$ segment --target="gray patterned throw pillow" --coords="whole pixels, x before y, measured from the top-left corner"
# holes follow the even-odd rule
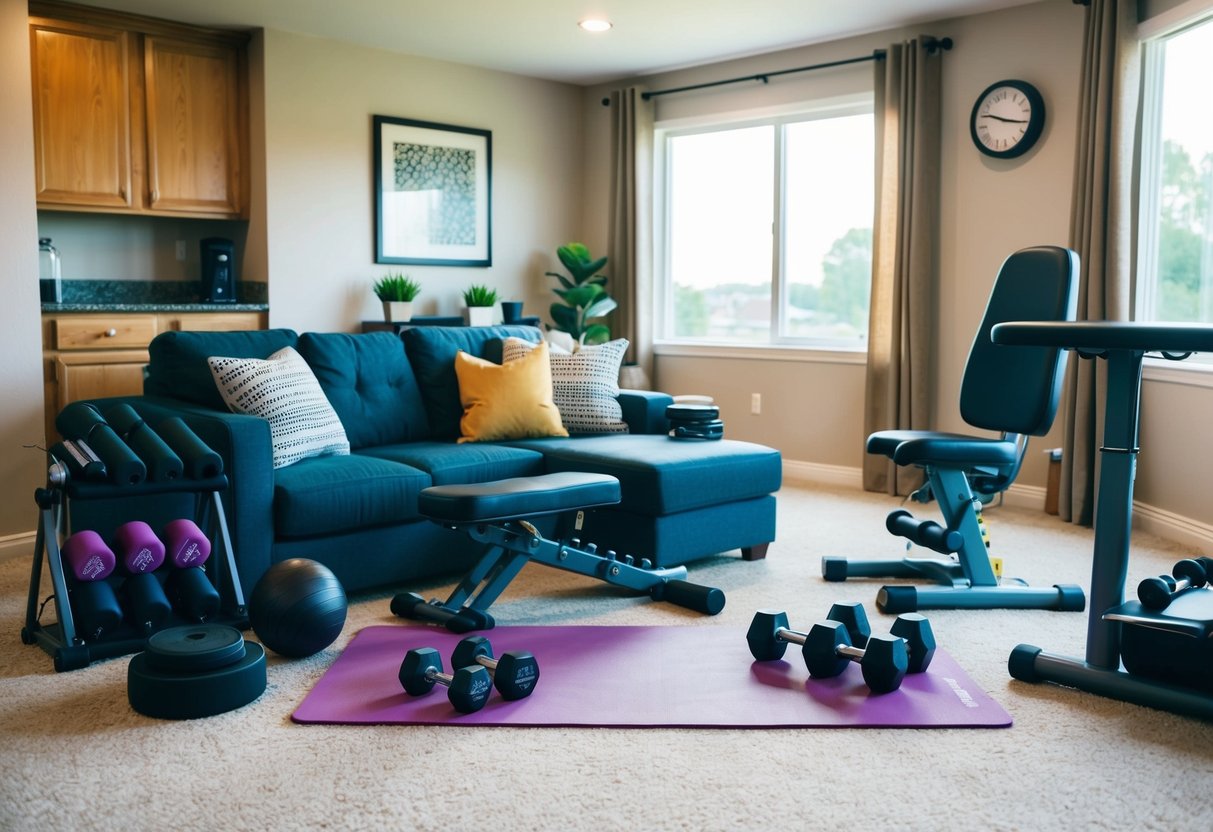
[[[560,413],[563,426],[571,433],[627,433],[629,428],[623,420],[618,398],[620,392],[618,378],[621,364],[629,342],[625,339],[617,339],[601,345],[582,346],[576,353],[565,353],[553,348],[550,352],[550,360],[554,401]],[[520,339],[506,338],[503,345],[503,362],[509,362],[525,356],[536,345]]]

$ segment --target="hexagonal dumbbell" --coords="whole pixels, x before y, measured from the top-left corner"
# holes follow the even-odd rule
[[[492,646],[487,638],[480,636],[470,636],[461,640],[453,652],[451,660],[453,668],[457,669],[482,665],[492,676],[494,686],[504,699],[513,701],[527,697],[532,693],[540,675],[538,662],[532,654],[526,651],[507,651],[499,658],[494,658]]]
[[[789,643],[805,646],[807,634],[790,629],[786,612],[773,610],[759,610],[754,616],[747,634],[747,642],[755,659],[759,661],[774,661],[782,658]],[[833,604],[827,616],[828,620],[839,622],[845,626],[852,644],[861,647],[865,646],[870,635],[870,626],[865,612],[861,604],[854,602],[841,602]]]
[[[453,675],[444,673],[441,658],[437,650],[428,647],[408,650],[399,670],[399,680],[406,693],[413,696],[426,695],[437,683],[448,688],[448,698],[454,708],[462,713],[476,712],[485,706],[491,691],[492,683],[488,672],[484,667],[477,665],[458,669]]]
[[[890,634],[870,636],[865,650],[852,646],[846,628],[836,622],[825,622],[815,625],[809,632],[804,651],[810,675],[815,678],[829,678],[841,674],[850,661],[860,663],[865,682],[874,693],[883,693],[898,689],[906,673],[922,673],[929,667],[936,649],[936,641],[929,622],[923,615],[908,613],[898,617],[891,628]]]

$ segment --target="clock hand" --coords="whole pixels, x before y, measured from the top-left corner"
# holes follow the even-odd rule
[[[993,114],[982,114],[981,117],[986,118],[990,118],[1008,123],[1027,123],[1028,120],[1020,120],[1001,117]]]

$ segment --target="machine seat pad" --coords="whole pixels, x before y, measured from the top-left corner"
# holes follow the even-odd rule
[[[433,521],[454,525],[501,521],[614,504],[621,500],[619,480],[609,475],[575,472],[563,472],[526,477],[519,477],[475,484],[459,484],[432,486],[421,491],[418,501],[419,512]]]
[[[1014,442],[998,439],[942,434],[906,440],[897,445],[892,455],[893,461],[900,466],[912,465],[967,468],[971,467],[1006,466],[1014,465],[1018,457],[1019,449]]]

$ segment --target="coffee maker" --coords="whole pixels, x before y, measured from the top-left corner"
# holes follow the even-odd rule
[[[206,238],[201,240],[201,301],[207,303],[233,303],[237,302],[236,291],[236,278],[233,241],[221,238]]]

